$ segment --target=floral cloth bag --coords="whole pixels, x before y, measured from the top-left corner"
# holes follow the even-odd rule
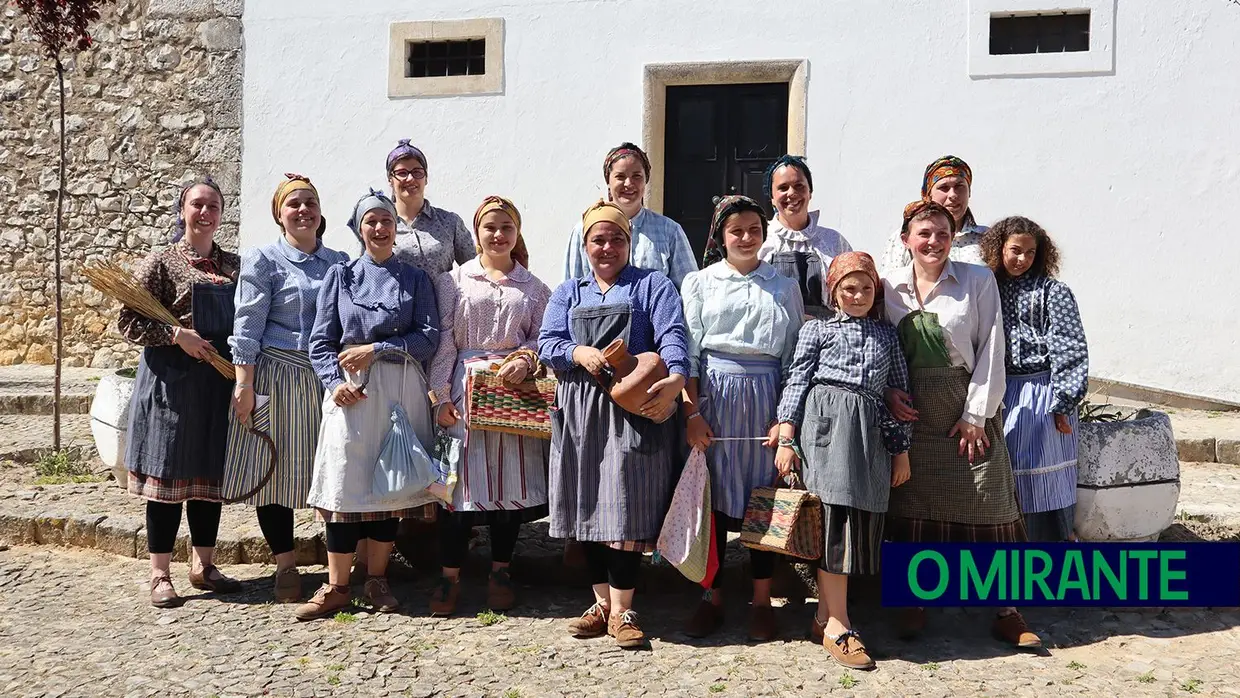
[[[657,542],[657,550],[661,557],[675,567],[689,580],[709,587],[718,568],[718,554],[714,551],[711,502],[710,479],[704,452],[694,449],[691,453],[673,494],[672,500]]]

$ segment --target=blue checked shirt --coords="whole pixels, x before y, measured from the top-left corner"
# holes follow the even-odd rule
[[[643,269],[658,271],[669,277],[678,290],[686,275],[698,269],[692,248],[682,227],[671,219],[644,208],[631,220],[632,230],[632,241],[630,247],[630,265]],[[564,265],[564,280],[587,277],[592,273],[584,249],[584,239],[581,223],[577,224],[569,240]]]
[[[811,387],[818,384],[832,385],[859,393],[874,401],[880,412],[880,430],[886,450],[893,455],[907,452],[911,442],[911,425],[896,421],[889,413],[883,400],[883,392],[888,386],[908,391],[908,370],[895,328],[889,322],[865,318],[855,318],[841,314],[828,319],[814,319],[805,324],[800,331],[787,382],[781,397],[777,417],[779,421],[799,425],[803,419],[806,399]]]
[[[664,361],[671,373],[689,377],[686,328],[680,297],[670,280],[661,273],[628,265],[621,271],[614,285],[606,293],[602,292],[592,273],[585,278],[567,280],[556,289],[547,305],[539,337],[539,359],[557,371],[567,371],[574,368],[573,351],[579,344],[571,329],[571,311],[576,308],[626,303],[631,305],[631,322],[627,344],[631,354],[656,351]]]
[[[1006,367],[1009,375],[1028,374],[1049,371],[1054,398],[1051,407],[1052,414],[1070,414],[1085,397],[1088,386],[1088,349],[1077,303],[1071,290],[1059,280],[1026,274],[1014,279],[1006,278],[998,283],[1006,342]]]
[[[255,364],[261,349],[267,347],[308,352],[311,331],[315,320],[318,293],[327,272],[335,263],[348,261],[347,254],[327,248],[321,244],[313,253],[307,254],[293,246],[281,235],[276,242],[243,251],[235,296],[235,318],[233,335],[229,339],[234,363],[240,365]]]
[[[376,352],[388,349],[401,349],[418,361],[426,362],[432,357],[439,344],[439,319],[432,282],[425,272],[400,261],[394,256],[380,265],[364,253],[360,258],[331,267],[323,281],[317,301],[317,313],[310,340],[310,359],[316,373],[329,392],[344,382],[337,355],[348,345],[373,343]]]

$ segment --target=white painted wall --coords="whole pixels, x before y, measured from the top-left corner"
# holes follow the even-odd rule
[[[250,0],[246,5],[242,240],[257,245],[276,233],[268,211],[271,193],[282,172],[299,171],[313,178],[323,194],[332,245],[352,251],[357,247],[343,223],[353,202],[367,187],[384,185],[383,156],[400,137],[410,137],[429,154],[431,201],[469,218],[481,197],[494,192],[512,197],[521,208],[535,272],[554,287],[566,238],[582,210],[602,193],[601,157],[615,143],[642,138],[642,65],[660,62],[804,58],[809,59],[808,150],[824,220],[843,231],[855,247],[879,254],[905,203],[916,197],[924,164],[945,152],[963,156],[975,170],[974,210],[984,223],[1012,213],[1033,217],[1054,234],[1065,252],[1064,278],[1078,294],[1091,347],[1092,372],[1100,377],[1240,402],[1240,294],[1223,287],[1240,261],[1240,50],[1240,8],[1224,0],[1125,0],[1116,11],[1115,74],[1091,77],[970,79],[967,56],[968,3],[963,0],[793,0],[764,4],[741,0],[367,0],[363,2]],[[505,93],[495,96],[392,100],[386,98],[387,24],[395,21],[500,16],[506,20]]]

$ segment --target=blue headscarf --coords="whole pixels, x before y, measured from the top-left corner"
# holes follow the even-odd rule
[[[381,191],[377,191],[371,188],[368,193],[359,199],[354,208],[353,213],[347,224],[359,241],[364,243],[360,231],[361,222],[366,213],[372,210],[383,208],[390,212],[395,220],[397,216],[396,206],[389,197]]]
[[[184,200],[188,192],[193,188],[200,185],[208,186],[214,190],[219,197],[222,209],[224,202],[224,198],[221,190],[217,183],[209,176],[199,176],[183,186],[174,202],[173,210],[174,220],[174,227],[171,242],[176,243],[182,239],[186,229],[186,225],[183,214]]]
[[[773,198],[773,177],[775,172],[782,167],[789,166],[793,167],[801,171],[805,178],[811,194],[813,190],[812,174],[804,158],[799,156],[789,154],[785,154],[776,160],[766,171],[764,177],[764,193],[768,200]]]

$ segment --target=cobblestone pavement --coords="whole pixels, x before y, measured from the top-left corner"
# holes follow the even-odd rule
[[[403,614],[377,615],[362,609],[336,619],[300,625],[291,618],[292,607],[268,604],[271,568],[257,565],[231,566],[227,571],[249,582],[243,595],[217,599],[194,593],[186,581],[186,565],[173,565],[177,589],[190,597],[181,609],[159,610],[145,605],[147,563],[96,552],[18,546],[0,554],[0,696],[447,696],[688,696],[953,695],[1036,696],[1240,695],[1240,610],[1128,611],[1097,609],[1030,609],[1026,614],[1051,649],[1041,655],[1012,652],[989,639],[984,609],[936,613],[928,636],[918,644],[898,643],[887,629],[888,611],[859,601],[854,616],[881,663],[876,673],[846,672],[829,662],[824,651],[802,638],[813,604],[780,608],[784,641],[752,646],[743,640],[744,605],[731,604],[727,631],[707,641],[690,641],[677,632],[693,599],[679,593],[646,594],[637,601],[653,646],[647,651],[619,651],[608,639],[576,640],[563,633],[563,620],[585,609],[584,590],[550,587],[523,590],[524,605],[490,626],[478,616],[483,585],[467,579],[460,616],[437,620],[427,617],[428,578],[397,582],[393,591],[407,602]]]

